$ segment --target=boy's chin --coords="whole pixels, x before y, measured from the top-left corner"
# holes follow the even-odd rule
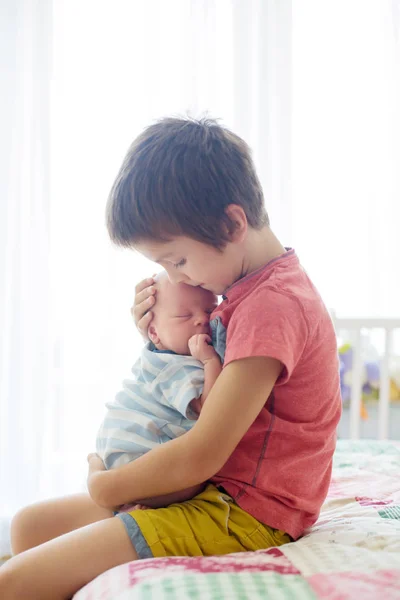
[[[222,295],[225,289],[221,288],[216,289],[218,288],[216,286],[205,284],[201,284],[199,287],[211,292],[216,295]]]

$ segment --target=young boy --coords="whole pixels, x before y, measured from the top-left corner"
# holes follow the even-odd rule
[[[164,267],[172,283],[181,282],[223,295],[223,301],[214,311],[211,322],[214,346],[225,363],[193,428],[183,435],[153,449],[136,460],[115,470],[105,471],[98,456],[90,456],[88,486],[93,501],[92,512],[104,510],[129,502],[168,494],[210,481],[205,491],[189,501],[154,510],[131,511],[129,531],[119,518],[105,519],[16,556],[0,570],[0,596],[6,600],[27,596],[31,598],[66,598],[103,571],[121,563],[148,556],[219,554],[270,547],[296,539],[316,520],[329,486],[338,419],[341,409],[336,342],[332,323],[320,296],[301,267],[294,250],[286,250],[271,231],[260,186],[247,145],[234,134],[211,121],[166,119],[150,127],[132,144],[111,192],[107,210],[108,232],[115,243],[135,249]],[[139,305],[148,292],[143,290],[136,300]],[[71,530],[71,523],[64,523],[64,530]]]

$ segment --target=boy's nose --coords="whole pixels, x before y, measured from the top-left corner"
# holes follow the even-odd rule
[[[175,284],[187,281],[187,277],[183,274],[178,271],[168,269],[167,271],[168,277],[171,282]]]

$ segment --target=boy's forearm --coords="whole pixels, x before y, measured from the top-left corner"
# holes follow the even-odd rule
[[[203,392],[201,396],[201,405],[202,407],[216,381],[222,370],[222,366],[220,360],[218,356],[209,360],[204,363],[204,383]]]
[[[221,466],[214,463],[214,457],[210,454],[209,458],[205,460],[200,448],[201,444],[193,439],[192,431],[189,432],[177,438],[159,446],[132,462],[115,469],[93,473],[88,482],[88,487],[91,497],[99,506],[116,508],[124,504],[133,503],[138,503],[146,505],[146,498],[150,502],[157,502],[156,498],[165,497],[178,493],[180,498],[189,489],[193,489],[202,484],[213,475]]]
[[[168,506],[172,504],[183,502],[191,499],[203,491],[205,487],[205,484],[201,484],[199,485],[193,486],[184,490],[152,498],[146,499],[141,500],[140,503],[147,507],[152,508],[160,508]]]
[[[143,498],[136,495],[135,489],[133,490],[135,495],[129,497],[125,495],[132,486],[132,475],[131,470],[127,469],[128,465],[124,465],[93,478],[92,484],[92,488],[89,490],[94,500],[101,506],[116,507],[123,504],[140,501],[140,503],[151,508],[159,508],[177,502],[181,502],[190,499],[204,488],[204,482],[207,477],[199,479],[195,476],[195,481],[192,481],[192,477],[189,473],[190,479],[189,487],[173,493],[162,494],[149,498]],[[198,399],[201,408],[222,370],[222,366],[218,356],[215,357],[205,362],[204,367],[204,384],[202,396]],[[193,469],[198,471],[198,466],[193,462]],[[169,473],[168,469],[164,472]]]
[[[282,370],[282,364],[278,359],[267,357],[250,357],[231,362],[226,366],[217,380],[201,412],[198,420],[191,430],[175,439],[157,446],[133,462],[111,471],[99,471],[91,474],[88,481],[89,492],[96,503],[103,507],[118,506],[131,502],[140,502],[144,499],[169,494],[198,485],[208,480],[222,468],[264,406]]]

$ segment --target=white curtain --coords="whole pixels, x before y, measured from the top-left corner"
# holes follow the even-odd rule
[[[39,495],[40,482],[47,460],[44,454],[49,451],[45,432],[50,409],[49,376],[52,361],[50,288],[51,276],[49,259],[50,215],[49,179],[50,175],[49,150],[49,113],[51,54],[51,2],[46,0],[34,2],[9,0],[1,2],[1,41],[2,47],[0,134],[0,400],[0,515],[13,510],[14,506]]]
[[[293,43],[292,215],[295,224],[293,242],[330,307],[345,316],[400,316],[400,284],[398,276],[400,257],[399,239],[400,209],[400,81],[399,0],[304,0],[293,3]]]
[[[0,514],[13,513],[19,506],[46,496],[74,492],[85,484],[86,453],[92,451],[105,401],[113,397],[142,344],[129,315],[136,282],[154,271],[154,266],[133,253],[112,249],[104,227],[104,208],[107,194],[127,147],[144,126],[164,114],[215,115],[250,142],[260,175],[273,228],[286,245],[294,244],[330,307],[342,313],[398,311],[398,286],[396,277],[399,182],[399,103],[398,3],[388,0],[350,1],[230,0],[67,0],[3,0],[5,41],[1,120],[0,289],[1,350],[0,356]]]
[[[96,431],[108,399],[112,398],[135,358],[141,341],[134,329],[129,312],[136,282],[154,271],[154,266],[132,253],[112,249],[104,227],[104,208],[107,195],[127,147],[142,128],[156,118],[171,114],[213,115],[220,118],[252,144],[268,196],[274,197],[268,208],[282,235],[289,231],[283,216],[289,205],[288,177],[290,118],[290,2],[258,1],[119,0],[112,3],[103,0],[28,2],[9,0],[9,12],[17,9],[9,28],[19,63],[9,62],[9,76],[17,81],[8,93],[10,108],[5,114],[10,140],[1,139],[2,149],[6,154],[11,143],[18,155],[6,171],[11,190],[5,189],[1,211],[8,217],[7,232],[0,245],[6,256],[1,264],[0,285],[6,309],[1,313],[7,335],[3,338],[1,361],[1,480],[0,513],[10,513],[23,504],[45,496],[73,492],[84,485],[87,452],[93,451]]]

